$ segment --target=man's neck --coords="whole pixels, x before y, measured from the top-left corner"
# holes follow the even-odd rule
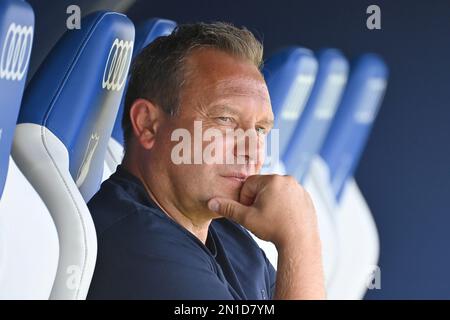
[[[154,182],[144,174],[140,168],[136,165],[137,161],[130,161],[129,157],[124,157],[122,165],[126,170],[138,178],[143,184],[149,196],[160,208],[167,215],[173,220],[186,229],[200,240],[204,245],[207,239],[209,226],[211,222],[212,218],[202,218],[197,215],[188,213],[184,210],[179,209],[175,204],[175,201],[171,201],[167,195],[171,193],[167,190],[162,190],[154,184]],[[162,184],[158,183],[159,187]]]

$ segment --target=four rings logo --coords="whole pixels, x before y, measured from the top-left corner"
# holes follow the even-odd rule
[[[126,81],[129,65],[131,61],[133,46],[133,41],[128,41],[120,40],[116,38],[114,41],[109,53],[103,76],[102,88],[109,90],[113,90],[120,91]]]
[[[23,26],[13,23],[11,23],[8,29],[7,34],[2,49],[0,59],[0,79],[13,80],[22,80],[26,72],[31,52],[33,36],[33,30],[32,26]]]

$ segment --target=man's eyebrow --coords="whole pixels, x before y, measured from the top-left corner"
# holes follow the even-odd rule
[[[233,115],[237,115],[235,116],[242,114],[237,110],[227,105],[221,104],[220,105],[216,105],[212,107],[210,112],[213,113],[218,113],[216,114],[224,113]]]

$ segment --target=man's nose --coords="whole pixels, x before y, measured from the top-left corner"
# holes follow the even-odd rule
[[[260,153],[261,144],[260,139],[254,127],[249,129],[243,130],[238,130],[236,136],[234,150],[234,154],[239,164],[257,164],[260,157],[259,153]]]

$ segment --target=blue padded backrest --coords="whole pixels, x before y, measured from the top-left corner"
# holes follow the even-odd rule
[[[326,49],[318,52],[317,57],[319,67],[314,85],[311,94],[295,129],[285,153],[282,157],[285,167],[287,173],[295,177],[299,182],[303,182],[312,160],[315,155],[319,153],[321,147],[343,93],[347,81],[349,65],[347,61],[340,51],[333,49]]]
[[[0,199],[3,191],[8,169],[9,159],[14,132],[22,98],[32,47],[34,24],[34,14],[32,9],[26,2],[18,0],[2,0],[0,3]]]
[[[145,47],[158,37],[169,35],[175,28],[177,24],[173,21],[164,19],[156,18],[152,18],[145,22],[137,28],[136,33],[136,39],[133,54],[133,58],[139,54]],[[121,124],[122,119],[123,115],[125,98],[125,93],[122,99],[117,117],[114,126],[113,130],[112,137],[122,145],[123,145],[123,132]]]
[[[272,56],[265,64],[263,72],[269,91],[275,119],[274,128],[279,130],[279,141],[278,150],[280,155],[284,154],[296,124],[302,112],[309,95],[316,76],[317,68],[317,61],[310,50],[298,47],[289,47]],[[269,144],[271,141],[271,134],[268,135],[268,147],[272,148]]]
[[[67,31],[52,50],[34,76],[26,90],[18,123],[31,123],[46,127],[61,141],[68,150],[71,174],[86,201],[98,190],[103,172],[103,163],[107,146],[122,95],[131,59],[134,39],[134,25],[125,15],[112,12],[96,12],[82,19],[82,29]]]
[[[176,22],[170,20],[158,18],[151,18],[142,24],[137,28],[136,33],[135,50],[133,54],[133,58],[140,53],[142,49],[159,37],[162,36],[170,35],[177,25]]]
[[[331,185],[335,194],[337,200],[339,201],[347,179],[352,176],[358,163],[374,121],[382,101],[387,83],[388,73],[388,68],[380,57],[374,54],[365,54],[358,59],[355,64],[341,102],[321,150],[321,155],[327,164],[330,172]]]

